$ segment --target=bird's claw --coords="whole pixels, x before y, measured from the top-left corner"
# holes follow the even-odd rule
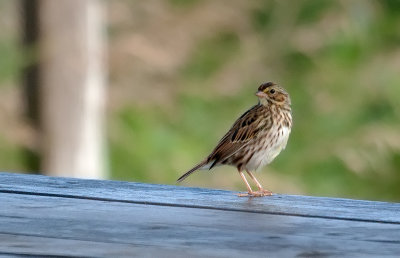
[[[264,194],[263,196],[272,196],[273,194],[273,192],[265,189],[261,189],[258,191],[256,192],[260,192]]]
[[[242,193],[236,194],[240,197],[257,197],[270,196],[274,194],[272,192],[268,190],[261,189],[258,191],[253,191],[245,193]]]

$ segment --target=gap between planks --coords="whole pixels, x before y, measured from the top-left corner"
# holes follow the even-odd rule
[[[331,216],[321,215],[298,214],[294,213],[280,212],[252,210],[238,209],[232,208],[216,207],[200,205],[177,204],[148,201],[119,200],[110,198],[98,197],[93,197],[77,195],[63,194],[46,193],[40,192],[16,191],[12,190],[0,190],[0,193],[16,194],[23,195],[28,195],[50,197],[66,198],[73,199],[79,199],[97,201],[108,202],[125,203],[145,205],[149,205],[169,207],[191,208],[198,209],[218,210],[225,211],[229,211],[249,213],[266,214],[272,215],[287,216],[303,217],[324,219],[337,220],[352,221],[363,222],[400,225],[400,222],[392,221],[374,220],[370,219],[350,218],[343,218]],[[263,198],[262,196],[257,198]]]

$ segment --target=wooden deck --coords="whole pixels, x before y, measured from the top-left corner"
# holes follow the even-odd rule
[[[228,191],[112,181],[87,180],[4,173],[0,173],[0,256],[93,257],[384,257],[400,257],[400,203],[391,203],[316,197],[282,195],[260,198],[240,198]]]

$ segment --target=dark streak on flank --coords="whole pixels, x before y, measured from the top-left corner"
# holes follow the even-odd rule
[[[245,163],[248,164],[251,159],[255,153],[256,152],[252,152],[247,159]]]

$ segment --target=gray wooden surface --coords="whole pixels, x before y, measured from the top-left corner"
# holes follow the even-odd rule
[[[400,204],[392,203],[301,196],[279,195],[261,198],[240,198],[228,191],[111,181],[87,180],[4,173],[0,173],[0,256],[7,256],[111,257],[327,257],[400,257]]]

